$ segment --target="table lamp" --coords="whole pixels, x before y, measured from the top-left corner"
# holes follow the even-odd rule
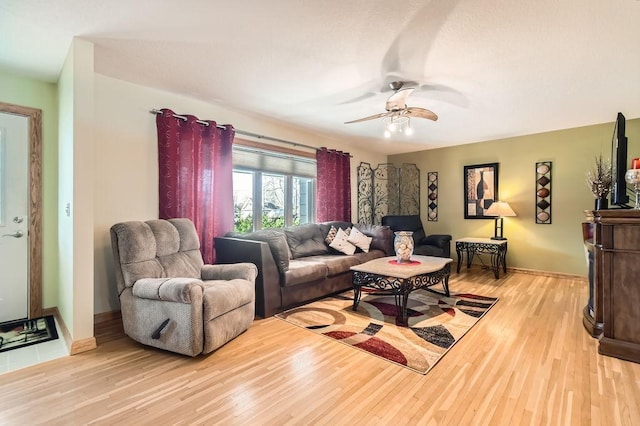
[[[634,158],[632,161],[631,169],[627,170],[625,177],[625,181],[633,186],[634,191],[635,195],[635,205],[633,209],[640,210],[640,158]]]
[[[495,201],[490,206],[484,213],[487,216],[496,216],[495,223],[494,237],[491,237],[492,240],[507,240],[503,235],[503,217],[509,217],[516,216],[515,212],[512,209],[507,202]]]

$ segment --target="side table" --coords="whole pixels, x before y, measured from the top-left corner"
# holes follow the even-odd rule
[[[501,265],[505,275],[507,271],[506,261],[507,249],[507,240],[495,240],[488,238],[480,238],[467,237],[456,240],[456,252],[458,257],[457,268],[459,274],[464,254],[466,254],[467,260],[467,268],[470,268],[473,258],[476,253],[485,253],[490,255],[491,261],[491,267],[494,273],[495,279],[499,278],[500,269]]]

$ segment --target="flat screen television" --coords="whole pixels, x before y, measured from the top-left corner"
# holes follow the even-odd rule
[[[612,162],[612,171],[613,185],[611,193],[611,205],[622,207],[628,207],[629,197],[627,193],[627,185],[625,179],[625,174],[627,170],[627,151],[628,141],[625,132],[625,127],[626,121],[624,115],[620,111],[617,115],[612,142],[612,152],[611,156]]]

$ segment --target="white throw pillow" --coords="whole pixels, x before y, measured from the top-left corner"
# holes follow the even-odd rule
[[[349,255],[353,255],[357,247],[349,242],[348,241],[349,236],[341,227],[337,232],[335,237],[329,246],[345,254]]]
[[[337,233],[337,231],[336,227],[332,225],[326,237],[325,236],[325,241],[329,246],[331,243],[334,239]],[[347,237],[350,233],[351,227],[350,227],[345,230],[344,230],[347,235]]]
[[[359,248],[364,252],[368,254],[372,239],[373,238],[367,236],[357,229],[358,228],[353,227],[347,241]]]

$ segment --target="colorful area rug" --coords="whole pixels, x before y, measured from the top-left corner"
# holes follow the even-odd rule
[[[47,316],[34,319],[27,319],[0,323],[0,352],[2,352],[43,342],[57,339],[58,336],[53,316]]]
[[[416,290],[410,294],[408,305],[408,327],[399,326],[396,319],[397,311],[393,296],[368,294],[363,292],[357,311],[353,312],[353,292],[349,291],[336,296],[328,297],[276,315],[280,319],[323,335],[423,374],[427,373],[447,352],[452,346],[470,330],[499,299],[471,294],[452,294],[450,298],[424,290]]]

